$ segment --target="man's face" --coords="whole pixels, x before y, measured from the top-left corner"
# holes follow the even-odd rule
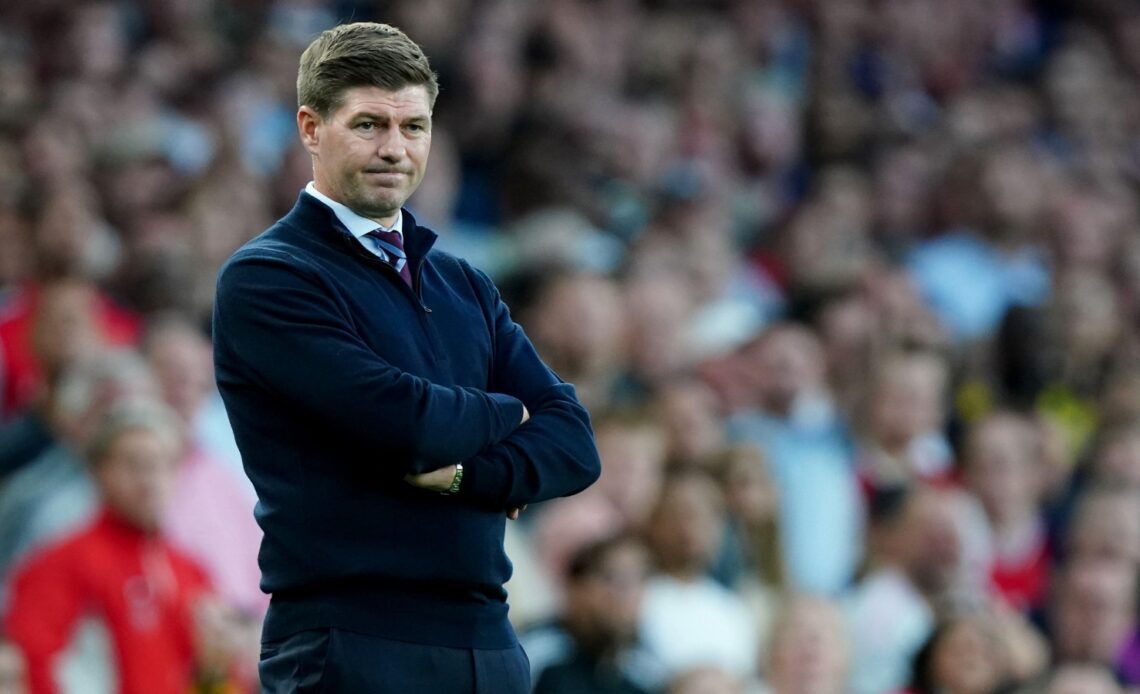
[[[639,544],[631,542],[614,548],[601,567],[593,574],[571,582],[567,591],[567,614],[576,622],[580,637],[598,640],[597,645],[627,642],[636,635],[644,586],[649,568],[649,560],[647,550]]]
[[[715,558],[723,529],[723,518],[720,506],[720,490],[709,480],[695,478],[674,481],[662,491],[657,508],[651,519],[651,538],[663,568],[667,573],[699,575],[709,568]]]
[[[938,594],[950,587],[962,564],[962,544],[955,520],[950,498],[942,492],[931,490],[921,490],[908,503],[906,514],[900,521],[906,557],[904,563],[911,580],[925,593]]]
[[[1059,583],[1052,616],[1055,623],[1054,652],[1060,662],[1085,662],[1111,666],[1121,645],[1134,627],[1133,611],[1135,607],[1134,591],[1137,571],[1130,562],[1094,558],[1082,560],[1070,567]]]
[[[324,118],[307,106],[302,106],[298,113],[298,125],[304,145],[313,157],[315,186],[323,193],[347,206],[360,215],[391,224],[401,207],[419,185],[425,173],[431,142],[431,105],[427,90],[422,84],[391,91],[371,86],[354,87],[344,93],[341,106]]]
[[[170,333],[155,341],[148,353],[149,361],[159,382],[165,400],[186,423],[192,421],[210,392],[213,382],[209,345],[195,335]]]
[[[104,459],[96,463],[95,476],[106,503],[122,517],[142,530],[151,531],[158,529],[174,484],[176,468],[177,445],[173,440],[146,429],[133,429],[120,434],[108,450]]]

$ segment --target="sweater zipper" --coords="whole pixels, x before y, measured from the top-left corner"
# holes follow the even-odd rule
[[[420,306],[424,313],[428,314],[432,314],[432,309],[425,304],[422,299],[422,280],[423,262],[421,261],[416,267],[416,271],[413,280],[413,288],[412,290]]]
[[[362,247],[359,243],[352,239],[352,246],[353,252],[380,268],[385,272],[394,275],[402,289],[406,292],[411,292],[415,302],[426,315],[434,312],[423,301],[420,294],[423,263],[417,265],[412,287],[407,287],[402,278],[392,265],[379,258]]]
[[[418,315],[421,327],[428,339],[432,343],[431,358],[434,363],[438,363],[440,359],[438,355],[442,354],[440,347],[441,342],[438,334],[428,317],[433,311],[420,298],[422,279],[423,263],[418,264],[413,278],[412,287],[408,287],[393,266],[368,251],[354,239],[346,238],[351,244],[351,252],[361,256],[367,262],[379,267],[381,271],[389,274],[398,283],[405,294],[411,293],[413,299],[421,310]]]

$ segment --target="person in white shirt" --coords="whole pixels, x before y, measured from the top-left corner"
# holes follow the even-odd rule
[[[641,624],[643,642],[673,675],[702,666],[716,666],[737,677],[751,677],[755,672],[758,649],[758,635],[751,611],[741,598],[711,578],[708,573],[722,539],[724,530],[724,500],[716,484],[703,472],[692,470],[672,474],[667,480],[648,524],[648,537],[658,563],[658,573],[649,581],[645,593]]]

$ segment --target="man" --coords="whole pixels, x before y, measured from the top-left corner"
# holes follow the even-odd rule
[[[26,658],[30,691],[47,693],[69,689],[58,678],[58,665],[77,637],[78,627],[85,618],[96,618],[109,633],[115,680],[123,693],[181,693],[189,690],[203,665],[194,642],[208,640],[198,633],[197,610],[210,600],[209,581],[200,566],[169,544],[161,534],[161,520],[174,485],[179,446],[175,416],[156,401],[137,400],[120,403],[107,414],[90,435],[87,456],[103,507],[92,522],[85,528],[30,556],[15,573],[9,610],[3,626]]]
[[[910,680],[913,658],[935,630],[937,619],[936,608],[960,592],[966,558],[965,541],[956,516],[959,502],[955,492],[919,484],[879,489],[871,499],[869,508],[868,565],[863,576],[846,597],[845,608],[852,636],[848,691],[858,694],[874,694],[903,689]]]
[[[648,518],[646,535],[656,560],[657,573],[647,582],[639,629],[646,648],[660,660],[669,676],[676,677],[690,670],[709,666],[743,678],[751,677],[756,670],[759,647],[757,628],[752,612],[738,595],[713,579],[711,572],[724,536],[726,517],[723,495],[711,477],[701,469],[682,469],[673,472],[665,479],[658,499]]]
[[[1133,685],[1140,683],[1140,632],[1136,619],[1138,574],[1135,562],[1126,558],[1110,556],[1073,555],[1058,570],[1054,580],[1047,625],[1055,664],[1090,664],[1112,669],[1122,683]]]
[[[251,513],[255,499],[244,477],[240,478],[203,445],[194,425],[214,386],[210,344],[195,326],[186,321],[170,317],[149,324],[143,343],[144,354],[156,377],[164,399],[177,416],[184,448],[177,467],[176,491],[168,507],[165,525],[168,536],[174,545],[199,562],[207,572],[220,597],[250,617],[251,627],[259,629],[269,599],[258,589],[259,573],[256,558],[262,534]]]
[[[769,639],[770,647],[764,672],[767,688],[761,691],[773,693],[806,691],[821,694],[847,692],[846,680],[849,667],[849,654],[851,647],[847,627],[838,605],[822,597],[799,594],[790,596],[785,602],[775,620]]]
[[[360,691],[525,692],[530,688],[526,658],[508,622],[504,584],[512,570],[503,548],[505,520],[530,503],[578,492],[598,478],[600,467],[587,414],[568,386],[544,365],[486,277],[460,259],[431,249],[436,236],[401,208],[423,178],[430,145],[436,81],[425,56],[401,31],[387,25],[356,22],[321,34],[302,54],[298,80],[298,129],[313,162],[314,178],[289,214],[236,253],[220,272],[214,317],[216,377],[259,501],[255,513],[265,533],[259,557],[263,590],[273,595],[263,630],[262,691]]]
[[[561,616],[557,620],[524,632],[521,637],[530,658],[536,694],[642,694],[659,689],[665,678],[660,663],[637,642],[642,597],[650,562],[648,550],[635,536],[620,534],[596,541],[578,550],[570,561],[566,574],[565,601]]]
[[[816,335],[803,325],[782,322],[773,326],[739,350],[736,381],[749,391],[750,401],[729,418],[730,439],[759,447],[768,459],[781,502],[779,509],[780,537],[791,587],[813,594],[838,595],[851,581],[861,554],[863,533],[860,496],[850,439],[828,390],[823,350]]]
[[[91,355],[68,368],[60,377],[45,407],[55,438],[51,446],[7,480],[0,490],[0,594],[7,588],[12,566],[31,551],[78,529],[90,520],[99,507],[97,491],[80,453],[94,428],[112,407],[123,401],[139,397],[157,397],[157,386],[153,375],[139,356],[131,352],[101,352]]]

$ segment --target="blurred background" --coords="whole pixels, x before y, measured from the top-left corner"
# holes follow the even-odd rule
[[[288,210],[311,174],[294,126],[298,54],[319,31],[349,19],[395,23],[424,47],[441,79],[429,173],[409,206],[449,249],[488,271],[548,363],[576,388],[594,418],[604,472],[587,493],[532,508],[508,528],[511,613],[543,693],[1116,692],[1140,683],[1140,4],[1127,0],[344,0],[4,0],[0,10],[0,610],[13,634],[34,622],[39,642],[0,644],[0,693],[24,691],[27,648],[57,648],[62,691],[128,690],[98,610],[64,609],[54,582],[27,615],[11,614],[11,594],[28,559],[86,528],[114,483],[84,447],[123,398],[164,400],[182,441],[173,466],[126,466],[125,501],[203,568],[211,599],[193,601],[184,691],[251,692],[265,597],[258,592],[253,499],[212,381],[209,324],[215,274],[229,254]]]

